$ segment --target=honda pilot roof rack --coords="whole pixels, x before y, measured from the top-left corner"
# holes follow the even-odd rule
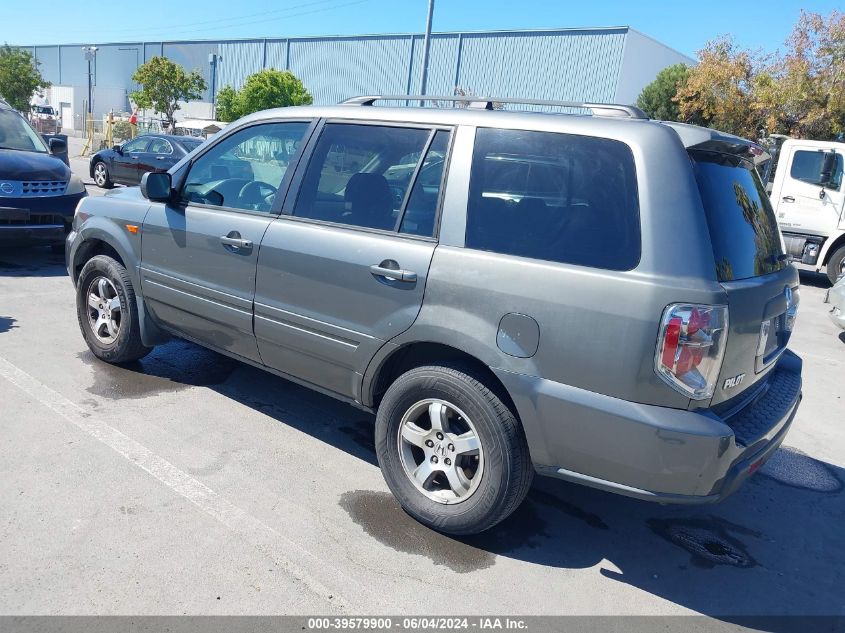
[[[501,98],[470,96],[387,95],[370,95],[354,97],[343,101],[341,105],[372,106],[377,101],[443,101],[468,103],[470,108],[493,110],[497,104],[510,104],[576,108],[588,109],[596,116],[625,117],[635,119],[648,119],[647,115],[640,109],[632,105],[533,99]]]

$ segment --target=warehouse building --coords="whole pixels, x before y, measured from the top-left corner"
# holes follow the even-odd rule
[[[222,40],[67,44],[24,47],[34,55],[45,78],[53,84],[45,98],[61,112],[65,128],[82,129],[88,90],[88,67],[83,46],[98,47],[92,68],[94,116],[99,119],[110,110],[118,112],[130,109],[128,95],[138,87],[130,79],[137,66],[160,54],[205,77],[208,87],[201,101],[186,104],[176,117],[212,118],[212,103],[219,89],[227,84],[239,89],[247,76],[264,68],[289,69],[302,80],[317,104],[330,104],[360,94],[414,94],[419,92],[424,38],[422,34],[400,34]],[[694,60],[631,28],[609,27],[605,28],[436,33],[432,34],[427,94],[452,94],[456,85],[477,95],[582,101],[606,101],[631,103],[663,67],[678,63],[694,64]]]

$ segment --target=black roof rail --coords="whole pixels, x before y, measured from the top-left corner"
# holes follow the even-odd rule
[[[625,117],[635,119],[648,119],[647,114],[637,107],[632,105],[533,99],[503,98],[468,96],[387,95],[386,95],[369,95],[354,97],[343,101],[341,105],[372,106],[377,101],[439,101],[462,102],[468,103],[468,108],[493,110],[496,104],[536,105],[540,106],[578,108],[588,109],[596,116]]]

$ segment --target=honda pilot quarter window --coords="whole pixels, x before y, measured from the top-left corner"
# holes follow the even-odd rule
[[[639,209],[634,161],[631,149],[620,141],[559,133],[479,128],[477,132],[472,163],[466,234],[466,247],[550,261],[614,270],[631,270],[639,261],[641,252]]]
[[[790,170],[790,178],[806,183],[839,191],[843,175],[843,155],[833,152],[799,150],[795,152]]]
[[[272,210],[277,190],[281,187],[290,162],[295,155],[310,124],[306,122],[276,122],[247,127],[227,136],[194,161],[186,178],[181,197],[184,203],[202,204],[249,211],[268,212]]]
[[[300,193],[293,210],[294,216],[365,228],[395,231],[400,227],[403,233],[432,237],[443,172],[443,161],[450,132],[418,128],[336,123],[328,123],[322,132],[304,176]]]
[[[694,171],[707,219],[714,255],[718,281],[728,281],[760,276],[783,269],[787,265],[775,216],[768,197],[756,171],[751,163],[737,156],[705,151],[690,151]]]

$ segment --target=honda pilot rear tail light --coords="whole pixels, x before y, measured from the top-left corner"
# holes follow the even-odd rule
[[[709,399],[713,394],[724,356],[728,325],[728,306],[716,306],[685,304],[671,304],[664,310],[655,358],[655,372],[669,385],[687,397],[697,400]]]

